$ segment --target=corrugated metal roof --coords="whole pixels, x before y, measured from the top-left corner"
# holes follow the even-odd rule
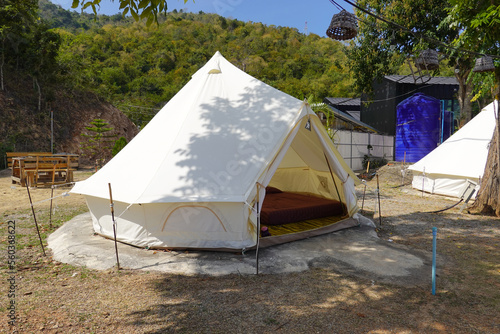
[[[379,133],[376,129],[371,126],[356,119],[350,115],[337,109],[337,108],[331,106],[327,106],[334,112],[335,117],[340,119],[350,124],[355,128],[364,132],[370,132]]]
[[[328,97],[324,99],[329,101],[327,102],[331,105],[337,105],[356,106],[360,106],[361,102],[360,98],[334,98]]]
[[[421,84],[422,82],[428,85],[438,85],[436,84],[445,85],[459,85],[455,77],[431,77],[429,80],[429,77],[425,77],[421,80],[419,79],[415,83],[415,78],[411,75],[388,75],[384,78],[390,81],[407,84]]]

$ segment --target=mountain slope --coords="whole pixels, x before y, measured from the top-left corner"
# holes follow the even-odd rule
[[[54,144],[54,152],[59,153],[63,152],[81,154],[80,142],[85,139],[80,135],[93,119],[99,118],[104,119],[114,128],[114,132],[118,137],[123,136],[129,141],[138,133],[137,128],[122,112],[110,104],[99,99],[95,94],[66,90],[56,85],[50,87],[50,98],[43,99],[41,111],[38,111],[38,95],[29,79],[19,77],[8,82],[5,91],[0,91],[0,138],[0,152],[4,157],[4,152],[11,151],[50,151],[51,135],[51,112],[53,112]],[[5,168],[5,160],[2,156],[0,163],[0,168]],[[85,164],[90,162],[82,155],[81,162]]]

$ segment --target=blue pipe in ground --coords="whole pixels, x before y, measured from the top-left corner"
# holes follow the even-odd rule
[[[432,230],[433,234],[433,245],[432,264],[432,295],[435,295],[436,289],[436,246],[437,228],[435,227],[434,226]]]

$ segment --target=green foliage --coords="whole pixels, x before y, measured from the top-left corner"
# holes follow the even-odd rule
[[[443,24],[458,28],[461,33],[455,37],[453,41],[454,46],[493,55],[500,55],[500,46],[498,42],[498,36],[500,36],[500,5],[487,1],[459,0],[450,0],[449,14]],[[491,97],[491,92],[498,95],[498,87],[500,84],[500,62],[498,58],[495,59],[495,73],[473,73],[471,80],[483,83],[475,86],[476,99],[482,97]]]
[[[308,97],[308,102],[314,112],[319,115],[319,114],[323,114],[324,118],[324,122],[323,124],[331,140],[334,141],[334,134],[335,134],[332,127],[334,122],[335,116],[331,108],[328,107],[325,103],[319,102],[315,102],[314,96],[312,95]]]
[[[2,140],[0,143],[0,169],[6,169],[7,167],[7,162],[5,158],[6,156],[6,152],[10,152],[14,151],[14,146],[12,143]]]
[[[368,164],[369,162],[369,168],[372,169],[376,169],[386,165],[389,161],[384,157],[379,157],[373,156],[371,154],[367,155],[364,155],[362,163],[363,169],[367,170]]]
[[[313,95],[317,101],[329,96],[339,96],[352,97],[350,76],[346,68],[338,68],[345,60],[341,43],[312,34],[307,36],[292,28],[269,26],[259,23],[246,23],[236,20],[230,20],[215,14],[171,13],[160,19],[161,25],[149,27],[142,23],[105,24],[77,33],[60,30],[62,42],[58,60],[64,72],[70,74],[76,87],[80,89],[90,89],[109,100],[126,114],[137,125],[142,126],[190,80],[192,74],[218,51],[234,64],[259,79],[300,99]]]
[[[29,46],[29,48],[26,52],[26,66],[29,73],[37,77],[44,76],[46,80],[49,76],[54,76],[58,69],[57,64],[55,60],[58,54],[61,39],[59,34],[49,29],[47,25],[40,23],[35,26],[32,33],[32,41]]]
[[[45,93],[45,84],[54,82],[59,72],[59,68],[56,58],[58,54],[60,43],[60,36],[51,30],[49,26],[38,18],[38,2],[34,0],[0,0],[0,90],[6,90],[6,86],[16,81],[21,77],[28,76],[32,78],[38,97],[37,110],[41,112],[42,97]]]
[[[127,141],[125,137],[121,136],[115,143],[112,149],[112,156],[114,156],[120,152],[127,144]]]
[[[109,123],[102,119],[95,119],[90,122],[90,126],[86,126],[85,128],[88,132],[80,134],[87,140],[84,142],[82,142],[81,147],[84,152],[83,156],[87,156],[91,160],[103,160],[109,157],[109,155],[113,141],[111,138],[117,136],[113,134],[107,134],[113,130],[113,127],[108,127]]]
[[[358,93],[371,93],[373,80],[380,80],[386,75],[399,73],[407,60],[414,59],[422,49],[432,48],[442,51],[441,44],[432,42],[432,40],[448,41],[457,34],[457,29],[449,26],[436,29],[447,15],[446,7],[448,0],[393,0],[389,1],[375,0],[358,0],[356,4],[400,26],[410,30],[400,29],[396,26],[380,20],[359,10],[355,11],[359,19],[359,33],[356,39],[345,49],[348,65],[354,75],[354,87]]]
[[[24,55],[23,50],[29,47],[30,41],[32,40],[31,35],[32,28],[36,25],[36,18],[37,2],[34,0],[0,0],[0,48],[1,80],[1,89],[4,90],[3,73],[4,65],[11,66],[21,63],[22,67],[24,63],[23,58]]]

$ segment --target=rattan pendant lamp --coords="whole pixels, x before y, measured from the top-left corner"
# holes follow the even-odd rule
[[[331,22],[326,32],[327,36],[333,39],[342,41],[354,38],[358,32],[358,28],[355,15],[343,10],[338,13],[333,15]]]
[[[438,52],[435,50],[431,49],[427,49],[423,51],[422,51],[418,57],[415,61],[415,66],[420,70],[426,70],[430,71],[437,70],[439,67]]]
[[[496,69],[495,68],[492,57],[488,56],[483,56],[483,57],[476,59],[475,66],[473,69],[473,72],[488,72],[493,71]]]

